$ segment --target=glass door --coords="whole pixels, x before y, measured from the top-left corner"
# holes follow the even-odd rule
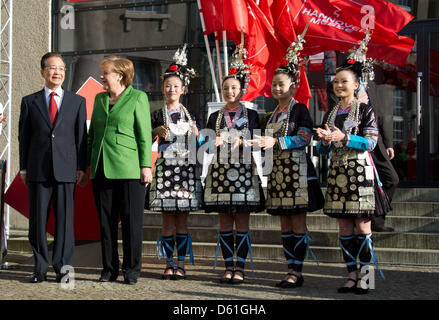
[[[417,88],[418,79],[417,66],[418,55],[416,43],[418,42],[418,35],[414,33],[404,35],[415,39],[415,45],[408,58],[405,66],[397,66],[379,61],[375,65],[375,82],[369,85],[369,95],[379,121],[379,128],[385,148],[393,148],[395,156],[392,162],[396,170],[401,181],[405,183],[413,184],[417,182],[418,170],[418,147],[419,117],[420,113],[419,108]]]
[[[428,25],[425,27],[426,37],[428,44],[427,50],[428,58],[428,64],[426,67],[428,70],[428,76],[425,85],[425,98],[423,102],[428,109],[427,114],[429,123],[427,128],[428,140],[428,158],[429,166],[428,179],[431,184],[435,185],[439,185],[439,26],[439,22],[435,25]]]
[[[396,68],[394,76],[398,78],[393,89],[393,136],[395,157],[392,161],[401,181],[400,186],[439,187],[439,20],[429,20],[427,21],[416,21],[410,24],[403,30],[402,35],[413,37],[416,41],[415,47],[408,59],[406,68]]]

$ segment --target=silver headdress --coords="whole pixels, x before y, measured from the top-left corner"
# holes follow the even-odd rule
[[[244,62],[247,58],[248,51],[244,47],[244,36],[242,31],[241,34],[241,44],[237,46],[234,52],[231,57],[231,62],[230,67],[228,71],[228,75],[224,79],[232,77],[240,81],[242,90],[244,94],[247,93],[248,84],[250,81],[250,76],[252,72],[250,70],[251,65],[248,65]]]
[[[357,73],[366,87],[369,80],[373,81],[375,77],[374,73],[374,69],[373,65],[374,63],[373,59],[365,57],[368,49],[367,46],[371,38],[371,32],[372,31],[368,30],[365,37],[359,44],[358,48],[354,48],[349,51],[349,54],[342,66],[342,68],[351,67],[353,71]]]
[[[196,71],[192,68],[187,67],[187,57],[186,52],[187,44],[184,44],[183,48],[179,48],[175,53],[173,57],[174,63],[171,64],[162,76],[163,78],[169,75],[175,75],[179,77],[182,81],[184,86],[187,87],[190,83],[190,78],[198,77]]]
[[[297,36],[295,40],[291,44],[287,50],[287,53],[281,63],[280,67],[275,71],[279,71],[279,70],[287,72],[287,73],[295,78],[295,83],[299,82],[300,76],[300,67],[306,64],[306,60],[300,56],[300,53],[303,49],[303,45],[305,42],[304,37],[307,31],[309,24],[307,24],[302,34]]]

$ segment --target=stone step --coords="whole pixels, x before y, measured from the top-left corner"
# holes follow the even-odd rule
[[[393,216],[386,217],[386,225],[395,228],[396,231],[401,232],[430,233],[439,233],[439,217]],[[314,213],[307,216],[307,225],[310,230],[338,230],[338,225],[337,220],[329,217],[323,214],[318,214]],[[188,222],[189,228],[198,227],[218,227],[218,219],[217,214],[209,214],[194,212],[189,215]],[[252,214],[250,220],[250,229],[261,228],[267,228],[280,229],[279,217],[273,216],[268,214],[260,213],[258,214]],[[144,215],[143,226],[159,226],[162,222],[160,213],[151,213],[149,212]]]
[[[387,216],[402,216],[423,217],[439,217],[439,202],[392,202],[392,211],[387,214]]]
[[[375,248],[374,250],[377,256],[379,264],[398,264],[421,265],[439,265],[439,250],[402,249]],[[252,247],[252,255],[254,260],[273,260],[284,261],[285,257],[281,245],[254,244]],[[339,247],[329,247],[311,246],[311,249],[320,262],[330,262],[343,263],[342,253]],[[197,257],[202,258],[215,258],[216,244],[203,242],[193,242],[193,249],[195,261]],[[148,256],[157,256],[156,241],[143,241],[143,255]],[[218,258],[218,266],[222,268],[223,265],[221,251]],[[249,259],[247,257],[247,268],[250,268]],[[310,253],[307,261],[313,261]],[[122,249],[121,242],[118,246]]]
[[[382,248],[377,245],[374,249],[380,264],[389,264],[428,265],[439,266],[439,250],[418,249]],[[260,244],[254,243],[252,246],[252,252],[254,260],[275,260],[282,261],[285,259],[281,244]],[[340,248],[337,246],[319,246],[312,244],[311,248],[319,261],[324,262],[343,262]],[[216,242],[199,242],[193,241],[193,250],[195,258],[211,258],[215,257],[216,247]],[[8,240],[8,250],[12,252],[22,252],[31,253],[31,249],[28,239],[24,237],[18,237]],[[147,256],[157,256],[157,250],[156,241],[143,241],[142,255]],[[122,241],[119,240],[119,253],[122,254]],[[222,266],[222,261],[221,253],[219,253],[219,266]],[[312,258],[310,253],[308,261]]]
[[[439,188],[398,188],[395,193],[393,197],[393,202],[439,202]]]
[[[402,233],[396,232],[394,233],[374,233],[373,238],[374,246],[382,248],[417,249],[426,249],[439,250],[439,234],[417,233]],[[250,230],[250,238],[252,243],[256,244],[281,245],[281,233],[279,229],[274,229],[258,228]],[[325,247],[335,247],[339,245],[338,235],[338,231],[330,231],[310,230],[311,241],[311,245]],[[198,227],[194,228],[188,228],[193,242],[201,242],[216,243],[217,239],[218,229],[209,227]],[[158,239],[161,234],[161,227],[157,226],[143,226],[143,240],[148,241],[154,241]],[[119,239],[121,239],[121,232],[119,232]]]
[[[439,217],[439,202],[392,202],[392,210],[386,216],[401,216],[422,217]],[[323,214],[323,210],[313,212],[308,214]]]

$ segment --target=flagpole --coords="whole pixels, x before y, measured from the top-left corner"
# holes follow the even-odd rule
[[[223,78],[222,70],[221,57],[219,41],[217,38],[217,32],[215,32],[215,40],[217,55],[217,61],[219,73],[219,81],[220,85]]]
[[[204,34],[206,30],[205,25],[204,18],[202,12],[202,8],[200,0],[197,0],[197,4],[198,4],[201,23],[204,36],[204,39],[207,52],[208,58],[214,89],[215,94],[217,102],[220,102],[220,97],[216,80],[216,75],[214,70],[212,57],[211,54],[210,47],[207,35],[205,34]]]
[[[228,57],[227,40],[227,34],[226,30],[223,30],[223,45],[224,63],[224,71],[225,69],[224,75],[227,76],[228,76]]]

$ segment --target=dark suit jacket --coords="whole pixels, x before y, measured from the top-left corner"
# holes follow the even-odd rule
[[[68,91],[64,91],[64,95],[54,127],[51,123],[47,105],[43,90],[27,96],[22,99],[19,126],[19,140],[20,170],[27,170],[27,181],[32,182],[44,182],[54,178],[57,182],[76,182],[76,170],[86,171],[86,137],[87,133],[86,124],[86,104],[84,98]]]

